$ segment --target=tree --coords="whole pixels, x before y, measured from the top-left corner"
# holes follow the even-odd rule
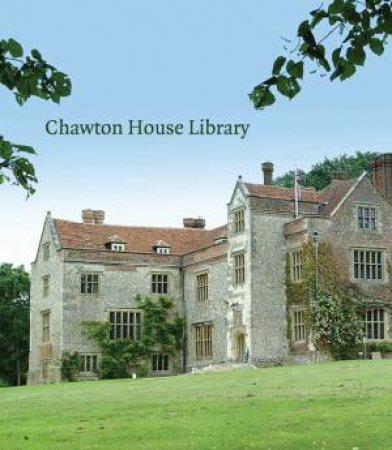
[[[345,154],[332,159],[326,158],[321,162],[314,164],[309,172],[301,171],[301,185],[305,187],[313,187],[317,190],[321,190],[331,183],[334,173],[342,171],[346,172],[348,178],[356,178],[364,171],[370,171],[372,167],[372,161],[378,153],[370,152],[357,152],[352,157]],[[275,179],[274,183],[284,187],[293,187],[294,183],[295,175],[294,171],[290,171]]]
[[[20,385],[25,381],[25,377],[28,367],[29,343],[29,296],[30,282],[28,273],[24,270],[23,266],[15,267],[11,264],[4,263],[0,265],[0,379],[5,379],[11,384],[16,385]]]
[[[7,88],[13,93],[18,104],[22,106],[30,97],[34,97],[59,103],[61,98],[71,94],[71,82],[68,76],[51,65],[43,58],[38,50],[34,49],[24,57],[24,52],[21,44],[12,38],[7,40],[0,40],[0,84]],[[31,146],[16,144],[6,140],[0,135],[0,184],[7,182],[18,185],[25,189],[29,196],[35,192],[34,185],[37,181],[34,167],[27,155],[35,155],[35,150]]]
[[[329,0],[326,7],[321,6],[310,12],[310,18],[302,22],[298,28],[296,42],[287,41],[291,48],[286,48],[288,54],[278,56],[273,65],[271,76],[257,85],[249,96],[255,107],[260,110],[276,102],[276,92],[290,99],[294,98],[301,90],[300,83],[304,76],[305,68],[312,66],[311,73],[319,73],[323,76],[328,74],[331,81],[338,79],[343,81],[355,74],[357,67],[364,65],[369,50],[377,55],[382,55],[388,38],[392,33],[392,0]],[[330,38],[337,35],[337,45],[326,46]]]

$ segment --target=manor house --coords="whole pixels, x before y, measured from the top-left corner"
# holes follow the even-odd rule
[[[359,286],[369,297],[365,319],[367,340],[384,341],[392,337],[389,319],[392,301],[388,267],[390,263],[392,227],[392,154],[383,154],[374,161],[372,178],[364,173],[356,179],[348,179],[340,172],[325,190],[302,189],[296,214],[294,190],[273,185],[273,164],[262,163],[264,182],[254,184],[238,179],[227,207],[227,223],[219,228],[207,229],[202,218],[186,218],[182,228],[164,228],[110,225],[105,223],[104,211],[87,209],[82,212],[82,222],[74,222],[54,218],[47,213],[35,261],[32,265],[30,362],[28,379],[30,384],[59,381],[62,353],[78,351],[80,355],[80,378],[95,377],[100,365],[100,350],[81,332],[82,321],[109,321],[112,339],[128,338],[137,340],[143,332],[143,315],[135,300],[137,294],[155,297],[167,295],[174,299],[177,312],[186,317],[186,345],[182,354],[175,358],[158,352],[150,356],[149,373],[158,375],[187,371],[214,363],[245,363],[259,365],[309,356],[313,351],[301,306],[287,307],[286,292],[287,276],[294,283],[302,283],[302,245],[316,237],[331,243],[341,269],[349,280]]]

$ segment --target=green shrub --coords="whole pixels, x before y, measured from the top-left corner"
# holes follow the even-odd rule
[[[78,352],[70,353],[65,351],[61,359],[61,374],[63,380],[72,381],[76,381],[76,377],[79,371],[80,358]]]

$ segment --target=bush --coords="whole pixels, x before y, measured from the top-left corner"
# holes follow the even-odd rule
[[[72,381],[76,381],[76,377],[79,371],[79,366],[80,360],[78,352],[70,353],[65,351],[61,359],[61,374],[63,380]]]

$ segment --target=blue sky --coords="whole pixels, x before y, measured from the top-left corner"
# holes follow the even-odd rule
[[[83,1],[72,7],[53,7],[53,2],[38,0],[34,2],[9,2],[2,6],[1,22],[2,38],[14,37],[27,49],[38,48],[47,60],[71,76],[74,92],[60,106],[32,99],[22,108],[17,105],[8,91],[0,87],[1,117],[1,134],[14,142],[33,145],[39,153],[34,159],[39,179],[38,192],[26,202],[23,190],[15,187],[1,187],[0,261],[28,264],[33,260],[46,211],[51,210],[54,217],[79,221],[81,209],[89,207],[106,210],[107,223],[180,226],[184,216],[203,216],[210,228],[226,221],[226,206],[238,175],[252,182],[261,181],[260,163],[268,159],[275,163],[275,175],[297,167],[309,169],[314,161],[360,150],[390,151],[391,147],[390,107],[392,94],[390,89],[391,55],[389,50],[380,58],[369,55],[365,68],[349,81],[331,83],[316,76],[306,76],[303,93],[292,102],[282,99],[273,107],[262,112],[253,110],[247,96],[253,86],[269,75],[274,58],[283,51],[281,36],[294,37],[298,23],[320,2],[272,2],[224,0],[188,2],[174,0],[152,1],[115,0],[111,2]],[[247,138],[227,137],[49,136],[45,132],[46,120],[62,118],[68,122],[123,122],[129,119],[143,119],[149,122],[185,122],[191,119],[209,118],[218,122],[251,123]]]

